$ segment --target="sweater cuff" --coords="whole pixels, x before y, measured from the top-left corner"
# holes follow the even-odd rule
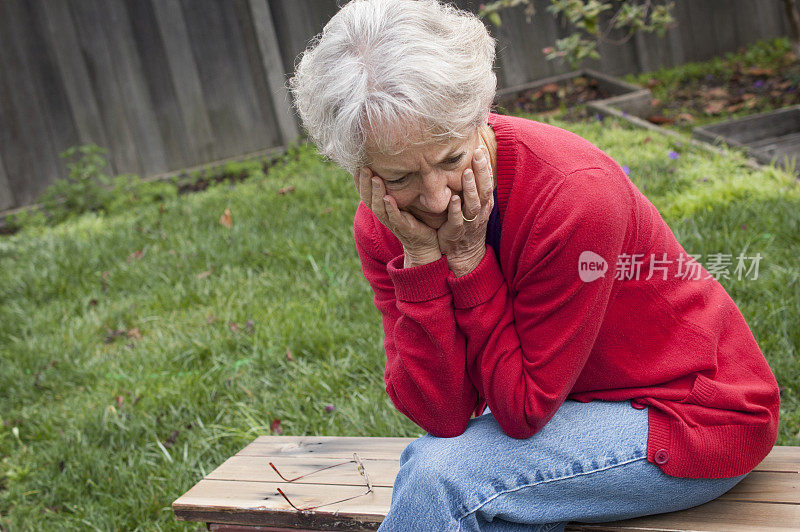
[[[433,300],[443,296],[450,292],[447,282],[447,276],[450,271],[445,255],[436,261],[422,265],[404,268],[404,255],[400,254],[387,263],[387,272],[395,287],[396,299],[401,301],[412,302],[423,302]]]
[[[466,309],[478,306],[488,301],[500,288],[505,281],[494,251],[491,247],[487,245],[484,257],[474,270],[463,276],[457,277],[451,271],[447,277],[447,281],[453,294],[454,307],[458,309]]]

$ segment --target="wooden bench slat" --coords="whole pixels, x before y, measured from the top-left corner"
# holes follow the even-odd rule
[[[306,474],[310,475],[293,482],[298,483],[364,486],[364,480],[359,473],[351,455],[351,462],[319,471],[323,467],[344,462],[343,460],[320,457],[270,457],[237,455],[230,458],[220,466],[205,477],[206,479],[242,481],[284,482],[268,464],[273,462],[282,475],[290,479]],[[392,487],[400,467],[399,460],[395,458],[390,460],[378,460],[368,459],[363,461],[366,472],[373,486]]]
[[[720,497],[722,499],[756,502],[767,502],[787,504],[800,504],[800,479],[797,474],[790,473],[758,471],[754,470],[741,482]],[[797,528],[800,529],[800,521]]]
[[[800,506],[792,504],[780,504],[749,502],[739,502],[717,499],[708,503],[685,510],[630,519],[621,521],[593,524],[570,523],[566,528],[567,531],[584,531],[588,532],[609,531],[661,532],[668,531],[716,532],[797,531],[800,527]]]
[[[352,458],[353,452],[357,452],[362,459],[389,459],[398,460],[401,453],[406,446],[416,438],[382,437],[338,437],[316,436],[260,436],[237,454],[255,456],[286,456],[311,454],[322,457],[344,459]]]
[[[363,493],[367,489],[363,486],[329,486],[325,485],[278,482],[248,482],[209,480],[203,480],[173,503],[173,510],[178,518],[191,521],[203,520],[222,523],[255,524],[278,526],[296,523],[304,516],[289,505],[277,491],[278,486],[288,496],[292,503],[301,508],[323,504]],[[385,516],[390,504],[392,488],[375,487],[373,492],[345,502],[324,506],[308,513],[320,524],[351,520],[364,523],[375,523],[374,530]]]

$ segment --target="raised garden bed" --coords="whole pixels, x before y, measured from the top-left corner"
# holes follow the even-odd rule
[[[693,135],[696,139],[713,144],[723,142],[731,146],[744,148],[748,154],[763,164],[777,163],[788,170],[797,170],[796,164],[800,156],[800,104],[782,109],[694,128]]]
[[[509,111],[521,111],[531,113],[544,113],[562,110],[580,104],[586,104],[588,108],[594,112],[603,112],[596,106],[600,102],[637,116],[650,109],[651,94],[649,90],[591,69],[581,69],[575,71],[500,90],[496,94],[495,103]]]

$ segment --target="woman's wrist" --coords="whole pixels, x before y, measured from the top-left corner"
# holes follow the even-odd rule
[[[474,253],[469,255],[458,257],[448,257],[448,267],[453,272],[456,277],[461,277],[473,271],[479,265],[485,254],[485,246],[479,249]]]
[[[428,264],[439,260],[442,256],[441,251],[432,251],[428,253],[416,254],[411,254],[404,250],[404,268],[409,268]]]

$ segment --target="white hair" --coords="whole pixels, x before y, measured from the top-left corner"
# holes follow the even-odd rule
[[[368,165],[369,152],[397,154],[407,146],[467,137],[478,126],[486,124],[496,89],[496,76],[493,69],[495,42],[478,16],[437,0],[352,0],[337,12],[299,57],[294,76],[288,83],[303,125],[318,151],[352,174],[361,166]]]

